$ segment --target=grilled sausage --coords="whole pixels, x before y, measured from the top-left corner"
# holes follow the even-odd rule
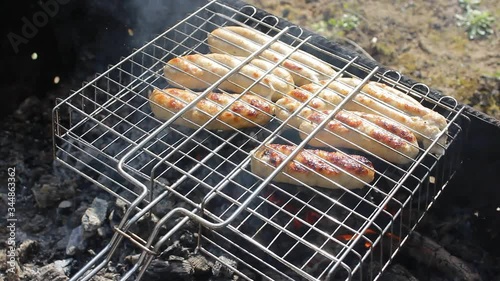
[[[446,119],[438,113],[425,107],[416,101],[408,102],[412,98],[408,96],[404,99],[390,91],[384,90],[380,83],[368,82],[362,89],[362,93],[366,94],[359,99],[363,100],[363,104],[369,107],[373,110],[407,126],[413,129],[417,132],[417,137],[421,140],[424,147],[428,148],[446,126],[447,124]],[[334,83],[327,86],[346,95],[345,86],[341,86],[343,82],[352,86],[356,86],[362,81],[355,78],[339,78],[340,83]],[[444,154],[444,149],[439,146],[434,146],[430,151],[437,154]],[[438,140],[438,144],[445,145],[447,136],[445,134]],[[375,99],[384,103],[374,102]]]
[[[330,146],[354,149],[363,149],[390,162],[398,164],[407,164],[418,155],[419,150],[417,140],[414,134],[408,129],[393,121],[378,115],[360,112],[343,110],[336,114],[333,120],[329,121],[322,130],[319,130],[314,137],[308,144],[312,146],[321,147],[326,147]],[[331,112],[327,110],[321,111],[316,111],[306,106],[300,113],[287,123],[292,127],[299,130],[300,138],[305,139],[326,117]],[[277,108],[277,117],[284,120],[292,113],[298,109],[301,103],[294,100],[288,97],[285,97],[277,101],[277,105],[286,107],[286,109]]]
[[[427,121],[429,125],[437,126],[440,129],[444,129],[447,124],[446,119],[438,113],[430,109],[425,107],[409,96],[399,92],[395,89],[381,83],[373,82],[368,82],[361,90],[372,97],[382,101],[406,113],[411,116],[417,116]],[[338,81],[345,83],[354,87],[361,83],[361,79],[351,78],[339,78]]]
[[[231,55],[213,54],[195,54],[172,59],[164,66],[164,74],[172,86],[183,88],[198,89],[204,89],[216,82],[224,75],[240,64],[242,59]],[[278,99],[289,91],[293,89],[293,79],[287,70],[281,68],[277,68],[267,75],[258,83],[250,89],[250,93],[256,94],[260,96],[268,98],[274,101]],[[230,76],[227,80],[222,82],[219,86],[223,90],[240,93],[265,74],[265,70],[272,68],[272,64],[261,60],[255,59],[251,63],[244,66],[236,73]]]
[[[179,118],[174,121],[174,124],[182,125],[191,128],[198,128],[204,124],[206,129],[213,130],[227,130],[251,127],[259,125],[265,125],[271,118],[274,113],[275,105],[260,97],[249,94],[244,94],[240,100],[235,100],[238,95],[212,92],[194,106]],[[195,99],[197,95],[191,92],[174,88],[167,88],[169,89],[159,90],[155,89],[150,96],[150,103],[152,111],[157,118],[164,120],[169,120],[177,112],[178,112]],[[223,105],[232,104],[227,110],[221,113]],[[216,120],[207,124],[210,118],[216,115],[218,115]]]
[[[229,26],[216,29],[208,35],[208,42],[211,52],[216,53],[226,53],[241,56],[247,56],[259,49],[264,44],[271,40],[271,37],[253,29],[235,26]],[[298,86],[313,82],[317,82],[322,79],[326,79],[334,75],[335,71],[326,63],[311,55],[302,51],[298,50],[283,62],[282,66],[288,69],[292,75],[294,80]],[[281,42],[274,42],[269,49],[262,52],[260,56],[272,62],[277,62],[285,56],[293,52],[293,48]]]
[[[380,116],[360,112],[340,111],[335,117],[336,120],[331,120],[325,125],[325,129],[319,131],[309,143],[311,145],[317,147],[325,147],[329,145],[336,147],[341,147],[355,149],[359,149],[358,146],[365,150],[390,162],[398,164],[406,164],[410,162],[417,156],[419,151],[417,142],[413,133],[398,124]],[[300,138],[305,139],[329,113],[327,110],[322,112],[315,112],[307,117],[307,121],[302,122],[299,127]]]
[[[297,185],[303,184],[331,189],[338,189],[339,185],[349,189],[358,189],[374,180],[374,171],[372,163],[364,157],[356,155],[347,155],[337,152],[329,152],[321,150],[312,150],[306,149],[298,153],[294,160],[288,163],[283,169],[273,180],[277,182],[287,183]],[[264,178],[269,176],[285,159],[297,147],[288,145],[274,144],[268,144],[258,149],[252,151],[251,166],[251,171],[257,175]]]
[[[382,91],[370,91],[365,93],[364,89],[354,97],[354,102],[348,102],[345,106],[346,110],[365,112],[384,116],[395,121],[412,130],[417,138],[417,140],[422,142],[424,148],[428,148],[437,137],[446,123],[444,117],[435,112],[431,114],[430,109],[415,109],[416,112],[396,108],[391,104],[398,104],[403,108],[418,108],[413,102],[406,102],[395,95],[390,95]],[[352,87],[338,81],[333,81],[328,87],[319,93],[317,97],[311,100],[309,106],[315,109],[322,110],[331,110],[342,101],[344,97],[352,91]],[[323,86],[315,84],[308,84],[291,91],[287,95],[299,101],[304,102],[313,94],[320,90]],[[437,154],[442,154],[444,151],[440,146],[436,146],[430,151]],[[446,141],[446,133],[438,141],[439,144],[444,145]],[[418,111],[423,112],[428,112],[424,116],[416,115]],[[373,92],[377,94],[372,97]],[[277,111],[277,115],[282,114]],[[320,83],[326,83],[324,80]],[[339,80],[346,81],[341,78]],[[394,103],[393,99],[397,99]]]

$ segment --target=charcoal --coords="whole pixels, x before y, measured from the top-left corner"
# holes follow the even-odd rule
[[[54,251],[64,253],[66,252],[66,250],[70,236],[71,232],[64,227],[60,227],[63,228],[67,233],[67,234],[61,237],[52,247]],[[65,233],[62,231],[61,229],[61,233]]]
[[[113,227],[119,224],[125,213],[127,209],[128,204],[124,201],[118,198],[117,198],[110,213],[108,217],[108,219],[110,222],[111,227]]]
[[[228,258],[224,256],[219,256],[217,261],[214,264],[212,270],[214,276],[217,277],[227,277],[231,278],[234,274],[234,270],[229,267],[230,266],[234,268],[237,268],[237,263],[235,260]]]
[[[78,252],[80,252],[86,249],[87,245],[87,243],[84,238],[84,233],[82,225],[77,227],[72,230],[72,231],[68,240],[68,243],[66,247],[66,254],[70,256],[74,255]]]
[[[170,245],[160,254],[160,258],[164,258],[172,255],[177,256],[187,257],[191,252],[188,248],[184,247],[184,245],[178,240],[176,240]]]
[[[451,254],[458,257],[464,261],[471,263],[480,263],[483,258],[485,254],[480,248],[475,245],[468,243],[468,241],[459,240],[445,247]]]
[[[0,271],[2,271],[2,272],[7,270],[7,254],[6,249],[0,249],[0,260],[2,261],[6,261],[0,263]]]
[[[29,239],[24,241],[20,244],[18,249],[17,252],[18,258],[21,263],[24,263],[28,261],[38,252],[40,248],[39,243],[35,240],[33,240]]]
[[[187,247],[195,247],[197,242],[197,239],[193,233],[189,231],[185,231],[180,237],[179,239],[182,244]]]
[[[174,201],[172,200],[159,200],[154,207],[153,211],[156,215],[161,217],[165,215],[171,210],[176,207]],[[165,186],[170,186],[170,182],[166,179],[161,177],[156,180],[162,184],[155,184],[153,187],[153,196],[156,197],[163,193],[167,191],[164,187]]]
[[[35,186],[32,190],[34,196],[38,207],[43,208],[47,208],[55,205],[62,200],[72,198],[75,194],[75,190],[74,185],[69,183],[56,181],[51,181],[50,183],[40,184]]]
[[[398,264],[394,264],[394,265],[389,267],[384,273],[380,279],[382,281],[418,281],[418,279],[411,274],[406,268]]]
[[[157,218],[154,214],[149,213],[144,215],[138,219],[136,223],[131,226],[130,231],[136,234],[141,237],[147,237],[150,235],[151,231],[158,220],[158,216]]]
[[[81,221],[84,214],[88,207],[88,203],[86,202],[82,202],[75,204],[75,205],[76,209],[72,211],[68,219],[67,220],[67,226],[71,228],[73,228],[79,225],[81,225]],[[78,207],[76,207],[77,204]]]
[[[458,280],[477,281],[482,280],[476,269],[457,257],[452,255],[443,247],[433,240],[420,234],[417,232],[413,232],[410,236],[403,250],[404,253],[421,263],[429,266],[439,271],[448,276],[454,276],[454,280]]]
[[[156,281],[165,280],[165,276],[169,276],[169,280],[191,280],[194,270],[190,262],[180,257],[171,256],[168,261],[164,260],[156,259],[153,260],[145,273],[146,280]]]
[[[23,225],[23,230],[30,233],[37,233],[41,232],[46,229],[50,226],[52,222],[51,221],[48,217],[38,214],[37,214]]]

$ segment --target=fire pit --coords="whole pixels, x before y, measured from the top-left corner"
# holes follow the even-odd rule
[[[73,278],[86,280],[104,267],[125,238],[140,249],[141,254],[124,278],[137,274],[139,279],[146,272],[154,257],[160,254],[166,242],[190,220],[200,226],[197,238],[197,251],[243,278],[330,280],[376,279],[395,256],[412,231],[458,169],[462,160],[461,153],[468,122],[462,108],[451,98],[434,96],[425,85],[408,83],[395,71],[381,72],[379,68],[364,64],[360,58],[343,55],[329,48],[320,38],[275,17],[263,14],[250,6],[234,7],[214,0],[144,46],[64,100],[59,100],[54,110],[54,152],[57,160],[126,203],[127,209],[109,245]],[[252,54],[255,58],[273,42],[281,41],[296,49],[300,48],[328,63],[337,72],[330,81],[342,76],[363,79],[359,86],[353,87],[329,117],[336,115],[346,103],[355,98],[369,80],[378,81],[403,92],[445,117],[447,125],[429,147],[419,147],[418,156],[403,165],[395,165],[365,150],[365,154],[372,159],[376,177],[362,189],[350,190],[341,186],[334,191],[272,182],[273,178],[307,143],[286,130],[287,123],[275,118],[267,125],[246,129],[215,132],[205,128],[206,124],[192,129],[173,125],[174,121],[228,77],[231,73],[224,76],[185,108],[167,121],[159,120],[151,111],[149,97],[152,90],[166,88],[169,82],[163,75],[164,62],[184,55],[209,53],[206,37],[210,32],[223,26],[243,26],[268,34],[271,41]],[[267,178],[258,176],[250,167],[252,152],[270,142],[296,145],[295,151]],[[135,225],[150,216],[163,216],[147,231],[133,231]],[[154,211],[163,200],[174,200],[179,203],[163,215]],[[313,138],[326,121],[309,135]],[[233,70],[238,71],[252,56]],[[442,149],[442,153],[430,153],[435,148]],[[438,142],[443,136],[448,140],[445,144]],[[285,61],[289,56],[283,57],[274,67]]]

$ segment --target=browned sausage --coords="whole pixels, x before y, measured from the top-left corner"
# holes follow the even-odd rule
[[[164,68],[164,74],[171,85],[179,88],[200,89],[205,89],[216,82],[231,70],[240,64],[243,58],[239,58],[231,55],[213,54],[195,54],[172,59],[168,61]],[[274,67],[271,63],[256,59],[244,66],[236,73],[229,77],[219,85],[220,89],[237,93],[241,93],[248,88],[258,79],[263,77],[260,82],[253,86],[249,92],[275,101],[293,89],[293,79],[287,70],[280,68],[274,68],[270,74],[265,75],[265,70]]]
[[[274,181],[298,185],[307,184],[305,185],[314,186],[332,189],[338,189],[339,185],[349,189],[356,189],[361,188],[366,184],[372,182],[375,174],[372,163],[364,157],[357,155],[347,155],[337,152],[329,152],[321,150],[313,150],[305,149],[298,153],[294,160],[287,164],[284,168],[274,179]],[[267,144],[259,149],[252,151],[251,168],[252,172],[261,177],[265,178],[271,174],[284,160],[286,156],[291,154],[296,148],[295,146],[276,144]]]
[[[205,125],[205,128],[211,130],[227,130],[250,127],[267,124],[274,113],[275,107],[273,103],[269,102],[262,98],[251,94],[246,94],[236,101],[237,94],[229,94],[212,92],[194,106],[179,118],[174,121],[174,124],[181,125],[192,128],[198,128]],[[169,120],[174,114],[182,109],[196,98],[197,94],[184,90],[173,88],[161,90],[155,89],[150,96],[150,103],[152,111],[157,118],[164,120]],[[222,106],[231,104],[227,111],[222,112]],[[218,115],[214,121],[206,124],[211,117]]]

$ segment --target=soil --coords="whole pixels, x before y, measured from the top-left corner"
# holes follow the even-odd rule
[[[404,75],[429,86],[449,96],[456,98],[459,102],[471,105],[477,109],[500,119],[500,97],[498,93],[500,74],[500,48],[498,32],[498,19],[493,27],[494,34],[484,39],[469,40],[464,28],[458,26],[455,15],[462,13],[462,8],[458,5],[458,1],[441,0],[425,1],[410,1],[388,0],[370,1],[350,0],[340,1],[318,0],[248,0],[247,2],[299,25],[319,33],[330,39],[353,47],[351,42],[362,48],[379,63],[400,72]],[[325,24],[330,19],[340,19],[343,14],[351,14],[359,18],[358,26],[350,31]],[[476,9],[487,11],[497,19],[500,15],[500,7],[496,0],[483,0]],[[496,81],[494,87],[484,87],[492,81]]]

